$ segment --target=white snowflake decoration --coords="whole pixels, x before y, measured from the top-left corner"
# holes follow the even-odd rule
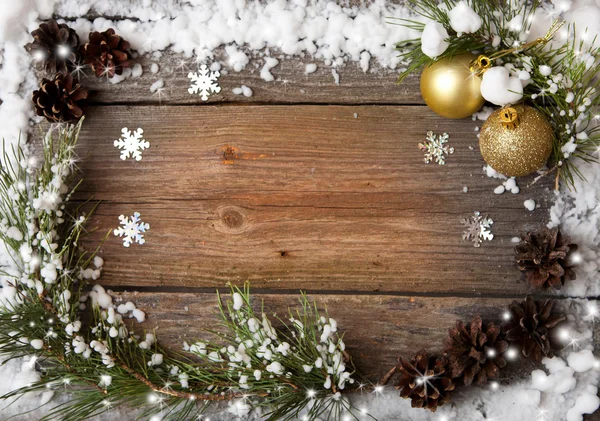
[[[136,212],[130,217],[126,217],[123,215],[119,216],[120,223],[122,226],[114,230],[114,235],[116,236],[123,237],[123,247],[129,247],[134,241],[141,245],[145,243],[143,233],[150,229],[150,225],[141,221],[140,217],[140,213]]]
[[[473,242],[475,247],[480,247],[483,241],[490,241],[495,237],[491,232],[491,227],[494,221],[486,215],[487,216],[482,216],[480,212],[476,211],[474,214],[467,218],[463,218],[461,222],[466,228],[463,234],[463,240],[467,240]]]
[[[219,93],[221,89],[217,82],[221,72],[215,71],[210,71],[205,64],[202,64],[198,73],[189,72],[187,77],[191,79],[191,86],[188,90],[189,94],[199,93],[203,101],[207,101],[211,93]]]
[[[120,139],[114,141],[114,146],[121,150],[120,159],[125,160],[128,158],[133,158],[139,162],[142,158],[142,151],[150,147],[150,143],[143,138],[143,129],[139,128],[133,132],[126,127],[122,129],[122,134]]]
[[[454,153],[454,148],[447,145],[449,136],[446,132],[441,135],[435,135],[432,131],[428,131],[426,141],[418,144],[419,148],[425,152],[424,162],[428,164],[432,162],[436,162],[440,165],[445,165],[446,156]]]

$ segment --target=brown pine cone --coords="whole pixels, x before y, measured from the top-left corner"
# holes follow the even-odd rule
[[[403,358],[399,358],[398,372],[400,376],[396,386],[400,391],[400,397],[411,399],[411,407],[426,408],[435,413],[438,406],[441,406],[450,400],[450,393],[455,386],[446,369],[447,361],[445,357],[432,355],[430,357],[425,350],[421,350],[414,358],[409,361]]]
[[[566,280],[574,280],[576,276],[571,263],[567,261],[569,254],[577,250],[577,245],[571,243],[569,236],[563,236],[558,228],[551,229],[545,228],[539,232],[529,232],[521,236],[522,242],[515,247],[517,265],[522,274],[522,279],[535,288],[549,288],[560,289]]]
[[[65,24],[58,24],[53,18],[41,24],[38,28],[31,32],[34,41],[27,44],[25,47],[34,57],[37,60],[43,64],[47,72],[52,73],[67,73],[71,69],[78,58],[78,52],[80,44],[76,31],[70,28]]]
[[[510,319],[502,324],[502,331],[506,336],[507,341],[518,345],[521,349],[522,354],[526,357],[531,357],[535,361],[539,363],[545,357],[554,357],[554,350],[560,348],[560,344],[556,339],[553,330],[561,323],[566,320],[566,316],[563,314],[552,313],[554,301],[550,299],[543,301],[535,301],[531,296],[527,296],[521,303],[514,301],[509,307]]]
[[[88,91],[80,87],[79,83],[75,83],[71,74],[64,75],[58,72],[53,80],[45,79],[41,80],[39,90],[34,91],[32,97],[35,107],[37,115],[44,116],[49,122],[67,122],[77,120],[82,117],[81,101],[88,97]]]
[[[454,382],[461,381],[467,387],[474,382],[481,386],[485,385],[488,380],[498,379],[500,369],[507,365],[502,355],[508,349],[508,343],[504,341],[500,326],[489,323],[484,326],[480,316],[475,316],[471,322],[465,326],[462,321],[457,321],[455,327],[449,329],[449,335],[445,342],[444,356],[448,359],[448,367]]]
[[[110,28],[103,32],[94,32],[90,33],[89,40],[81,49],[80,51],[85,63],[91,67],[97,77],[100,77],[105,75],[111,78],[116,74],[121,75],[124,68],[130,67],[132,57],[130,51],[130,43],[126,41],[118,35],[116,35],[114,29]]]

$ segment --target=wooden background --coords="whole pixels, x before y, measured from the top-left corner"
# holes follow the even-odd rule
[[[498,321],[505,306],[514,299],[521,299],[527,291],[513,263],[513,237],[526,230],[542,228],[549,216],[551,179],[527,189],[528,180],[520,180],[521,194],[494,195],[493,190],[500,182],[485,176],[476,138],[480,122],[444,120],[423,105],[415,76],[396,86],[397,72],[374,67],[364,74],[354,62],[339,70],[341,85],[335,85],[330,68],[320,65],[316,74],[304,75],[305,59],[287,60],[272,70],[276,80],[266,84],[250,64],[247,71],[220,76],[222,91],[205,103],[188,92],[187,68],[195,68],[193,61],[167,54],[158,61],[141,58],[144,76],[115,85],[89,77],[81,82],[93,91],[80,141],[84,179],[76,198],[101,200],[93,219],[94,231],[85,244],[91,249],[118,224],[118,215],[138,212],[151,227],[144,244],[123,248],[121,240],[111,234],[100,252],[106,262],[101,282],[147,311],[146,329],[157,328],[159,337],[168,345],[179,348],[183,340],[200,339],[215,322],[215,290],[250,280],[257,304],[264,298],[268,311],[282,313],[297,300],[299,290],[305,290],[337,319],[360,369],[375,381],[402,355],[412,355],[421,348],[438,349],[452,323],[458,318],[466,320],[479,313]],[[461,219],[478,210],[494,219],[494,240],[477,248],[462,239]],[[144,136],[151,144],[140,162],[122,161],[113,143],[123,127],[144,129]],[[449,133],[454,152],[444,166],[425,164],[418,146],[429,131]],[[250,98],[233,95],[231,90],[245,83],[255,94]],[[149,93],[150,85],[161,77],[166,85],[160,96]],[[534,198],[541,207],[530,213],[522,204],[525,199]],[[161,67],[156,75],[149,71],[154,61]]]
[[[506,305],[528,292],[513,263],[513,237],[526,230],[541,228],[547,221],[552,196],[550,179],[528,188],[529,179],[520,179],[521,194],[494,195],[493,190],[500,182],[483,175],[476,130],[482,122],[446,120],[435,115],[421,101],[417,75],[398,87],[396,71],[378,68],[374,63],[366,74],[353,62],[338,70],[341,85],[335,85],[330,68],[318,63],[318,72],[305,76],[304,69],[310,58],[285,59],[271,71],[277,80],[267,83],[258,76],[264,60],[255,57],[243,72],[223,74],[219,81],[222,91],[205,103],[188,92],[187,71],[197,68],[192,59],[166,53],[159,59],[139,58],[144,75],[115,85],[89,75],[81,81],[92,93],[80,141],[84,180],[75,200],[100,200],[86,246],[92,250],[110,230],[119,227],[118,215],[138,212],[151,227],[144,245],[122,246],[122,240],[110,234],[99,252],[106,261],[101,281],[122,299],[133,300],[148,313],[144,329],[157,329],[158,337],[168,346],[179,348],[184,340],[200,339],[216,321],[215,290],[251,281],[257,306],[263,298],[269,312],[283,313],[296,302],[298,290],[305,290],[337,319],[359,368],[374,382],[392,366],[400,354],[410,356],[422,348],[437,350],[455,319],[467,320],[477,314],[498,321]],[[448,133],[455,151],[444,166],[423,164],[423,154],[417,147],[429,130]],[[495,239],[477,248],[462,240],[461,219],[479,211],[492,216]],[[123,127],[144,129],[144,136],[151,144],[140,162],[122,161],[113,143]],[[251,98],[234,95],[231,90],[244,84],[255,92]],[[160,94],[152,94],[148,88],[159,78],[166,84]],[[532,198],[541,206],[532,213],[525,209],[522,201]],[[156,75],[149,70],[154,62],[161,67]]]

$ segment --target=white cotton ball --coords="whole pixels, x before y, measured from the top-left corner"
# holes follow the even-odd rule
[[[23,239],[23,235],[20,230],[16,227],[12,226],[13,227],[8,228],[6,234],[7,237],[17,241],[22,241]]]
[[[133,66],[131,76],[135,78],[137,78],[141,77],[143,73],[143,69],[141,65],[142,64],[137,63]]]
[[[241,309],[243,305],[243,300],[242,296],[238,293],[237,292],[233,294],[233,309],[237,311]]]
[[[593,368],[596,363],[596,359],[594,355],[591,350],[583,350],[579,352],[573,352],[568,355],[567,360],[569,367],[573,368],[577,372],[584,372],[589,370]]]
[[[135,317],[138,322],[141,323],[145,321],[145,314],[142,310],[136,309],[132,312],[133,317]]]
[[[532,199],[528,199],[523,202],[525,208],[530,211],[534,211],[536,206],[536,202]]]
[[[421,38],[421,49],[424,54],[434,59],[444,53],[450,44],[446,40],[449,36],[445,28],[441,23],[431,20],[425,26]]]
[[[575,404],[567,413],[566,421],[583,421],[583,414],[591,414],[595,412],[600,406],[600,398],[595,394],[589,393],[585,393],[587,394],[582,394],[577,397]]]
[[[95,256],[93,262],[95,267],[99,269],[100,268],[103,266],[104,262],[104,260],[99,256]]]
[[[246,97],[252,97],[253,93],[253,92],[250,88],[245,85],[242,85],[241,87],[243,95]]]
[[[467,33],[473,33],[479,30],[483,24],[481,17],[464,1],[459,1],[456,5],[448,14],[450,21],[450,25],[458,34]]]
[[[307,75],[313,73],[317,70],[317,65],[313,63],[308,63],[310,64],[306,64],[305,69],[305,74]]]
[[[274,58],[268,57],[265,59],[265,63],[262,68],[260,72],[260,77],[267,82],[271,82],[275,79],[273,75],[270,73],[270,70],[279,64],[279,61]]]
[[[148,365],[151,366],[157,366],[162,364],[163,362],[163,356],[164,355],[156,353],[158,354],[153,354],[151,357],[151,361],[148,362]]]
[[[509,70],[504,67],[498,66],[488,69],[483,75],[481,86],[481,94],[486,100],[494,104],[502,106],[515,103],[521,100],[523,96],[523,87],[521,82],[518,77],[511,76]]]
[[[35,340],[31,340],[30,344],[34,349],[39,350],[43,348],[44,344],[43,340],[39,339],[33,339]]]

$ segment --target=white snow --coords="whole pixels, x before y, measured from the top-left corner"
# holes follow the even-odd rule
[[[450,25],[458,34],[460,36],[464,33],[473,33],[478,31],[481,27],[483,22],[480,16],[463,0],[461,0],[449,11],[448,15],[450,19]]]
[[[158,90],[164,87],[164,80],[162,79],[157,79],[150,87],[150,92],[154,93]]]
[[[333,78],[335,84],[338,85],[340,84],[340,76],[336,69],[334,68],[332,68],[331,71]]]
[[[528,199],[523,202],[525,208],[530,211],[534,211],[536,206],[536,202],[532,199]]]
[[[137,63],[133,65],[131,76],[135,78],[137,78],[141,77],[143,73],[143,69],[141,65],[142,64]]]
[[[305,69],[305,74],[308,74],[306,75],[313,73],[317,70],[317,64],[313,63],[308,63],[310,64],[306,64]]]
[[[327,1],[286,0],[258,2],[224,1],[161,2],[108,0],[101,2],[86,0],[25,0],[5,3],[0,13],[0,97],[3,102],[0,106],[0,137],[5,139],[8,147],[15,144],[21,131],[21,142],[25,141],[33,113],[30,101],[31,91],[38,86],[30,58],[22,46],[30,40],[29,32],[42,20],[55,15],[75,18],[72,22],[85,43],[87,32],[115,27],[140,53],[154,52],[167,48],[202,62],[213,61],[213,50],[225,45],[228,66],[236,72],[245,68],[251,58],[247,51],[269,51],[273,60],[284,60],[284,56],[308,54],[311,60],[328,66],[336,62],[336,74],[342,68],[338,65],[353,60],[366,72],[369,60],[392,69],[400,65],[394,46],[398,41],[416,37],[415,33],[399,26],[386,24],[386,17],[409,17],[404,5],[387,4],[381,0],[375,0],[368,5],[347,7]],[[414,421],[505,419],[524,421],[538,419],[542,408],[555,420],[577,421],[598,408],[597,387],[599,376],[589,338],[581,342],[582,350],[566,350],[557,358],[544,362],[544,368],[525,380],[483,389],[475,388],[460,394],[454,404],[440,408],[435,414],[411,408],[409,401],[399,399],[396,391],[390,389],[374,397],[370,394],[351,398],[357,407],[366,407],[380,421],[398,419],[399,414]],[[580,245],[581,264],[577,268],[577,280],[567,283],[560,294],[583,297],[600,295],[598,272],[600,265],[600,170],[596,164],[580,163],[579,167],[587,181],[576,179],[575,189],[558,192],[551,213],[551,226],[558,225]],[[554,6],[561,11],[569,11],[563,17],[577,22],[578,34],[586,44],[599,32],[599,6],[590,0],[554,0]],[[0,368],[0,374],[5,381],[0,384],[0,395],[38,380],[40,376],[31,360],[8,362]],[[423,40],[423,52],[436,58],[447,49],[445,29],[429,24]],[[7,416],[33,408],[49,399],[51,394],[31,393],[8,408],[1,401],[0,411]],[[103,308],[112,307],[112,297],[101,287],[96,285],[89,295],[93,302]],[[231,415],[246,416],[251,408],[245,398],[228,404]],[[515,98],[500,87],[490,87],[490,95],[502,104]],[[130,312],[142,323],[145,319],[145,313],[128,304],[117,308],[119,314]],[[82,17],[93,10],[93,14],[126,17],[117,23],[101,17],[91,22]],[[474,17],[458,16],[453,25],[474,28]],[[84,354],[90,350],[80,339],[74,338],[75,351]],[[106,419],[131,418],[131,414],[111,411]],[[509,75],[507,85],[522,86],[520,78]],[[136,65],[129,73],[131,77],[140,77],[144,71]],[[272,66],[259,72],[273,81]],[[24,247],[20,253],[32,261],[31,251]],[[581,324],[588,315],[584,310],[575,320]],[[582,332],[592,326],[588,320],[578,328]],[[216,62],[210,65],[211,71],[220,71],[220,64]],[[545,377],[553,386],[541,386]],[[39,346],[39,339],[32,339],[29,344]],[[564,300],[576,306],[578,300]],[[591,26],[587,32],[581,29],[587,25]],[[552,69],[539,69],[543,73]]]
[[[264,81],[269,82],[273,81],[275,79],[273,75],[270,73],[271,69],[278,65],[279,64],[279,60],[275,59],[276,58],[267,57],[263,66],[260,72],[260,76]]]
[[[421,46],[423,53],[432,58],[436,58],[445,52],[449,45],[449,43],[445,40],[450,37],[443,25],[433,20],[428,22],[427,23],[421,37]]]
[[[498,66],[488,69],[483,75],[481,85],[481,94],[487,101],[500,106],[504,106],[509,104],[513,104],[521,100],[523,96],[523,86],[521,81],[518,77],[512,76],[506,67]]]

